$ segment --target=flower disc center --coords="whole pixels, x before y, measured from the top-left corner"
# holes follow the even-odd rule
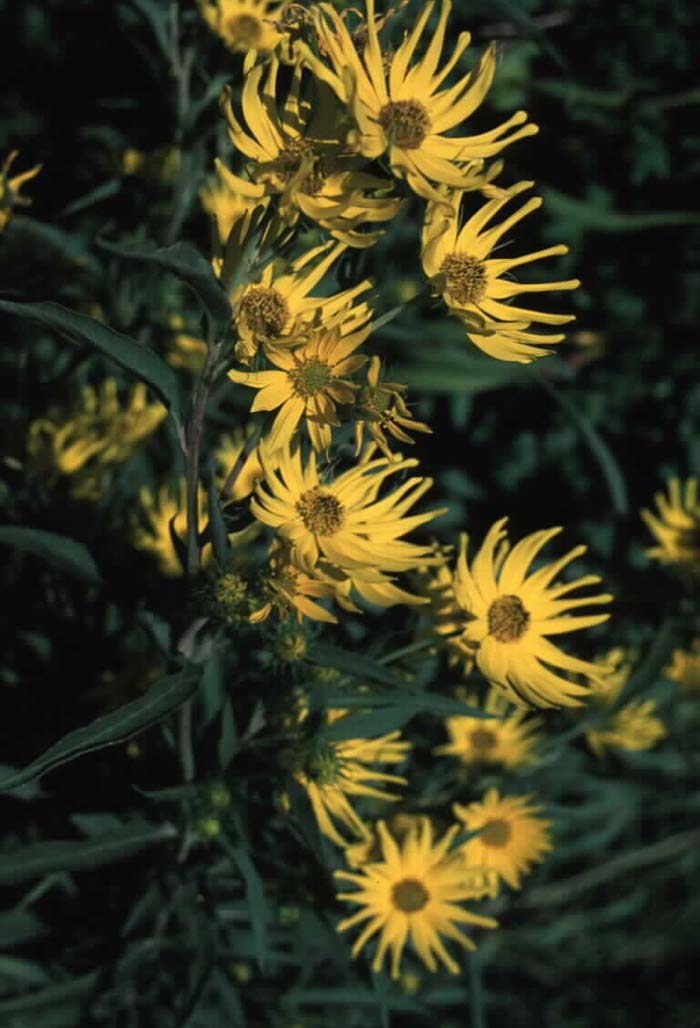
[[[508,821],[501,819],[493,819],[485,823],[479,837],[485,845],[497,847],[502,847],[506,845],[511,837],[512,831],[511,827]]]
[[[496,736],[491,730],[479,728],[473,731],[470,736],[471,744],[475,750],[483,754],[492,750],[497,746],[497,740]]]
[[[327,363],[316,358],[311,358],[306,360],[299,361],[295,367],[288,372],[295,393],[305,399],[309,398],[320,392],[326,387],[333,377],[333,370]]]
[[[691,551],[693,552],[700,551],[700,525],[687,528],[681,528],[677,530],[677,542],[678,548],[684,551]]]
[[[263,33],[263,27],[259,18],[253,15],[244,13],[232,17],[226,22],[225,34],[235,42],[248,48],[253,48],[259,43]]]
[[[296,507],[298,513],[306,528],[315,535],[328,536],[335,534],[342,526],[344,521],[344,509],[341,503],[331,493],[317,486],[302,493]]]
[[[255,286],[247,291],[241,301],[240,308],[240,313],[254,331],[270,336],[278,336],[284,328],[290,316],[289,308],[285,299],[277,289],[260,286]]]
[[[296,176],[305,162],[309,168],[309,172],[298,185],[305,193],[316,194],[323,186],[324,176],[321,166],[321,160],[312,142],[304,138],[286,138],[286,144],[277,157],[277,161],[283,178],[288,182]]]
[[[479,259],[471,255],[454,253],[446,256],[440,267],[440,273],[445,277],[447,290],[459,304],[477,304],[482,299],[486,289],[487,280],[485,264]]]
[[[489,633],[499,642],[503,643],[514,642],[521,638],[526,631],[530,623],[530,615],[523,605],[519,597],[514,595],[506,595],[499,598],[492,603],[488,611],[487,618]]]
[[[424,908],[428,902],[430,897],[428,892],[423,883],[416,879],[407,878],[396,883],[392,890],[392,900],[395,906],[404,913],[414,913]]]
[[[383,107],[379,114],[378,121],[390,144],[406,149],[415,149],[419,148],[431,130],[431,121],[428,112],[422,103],[414,99],[389,102]]]

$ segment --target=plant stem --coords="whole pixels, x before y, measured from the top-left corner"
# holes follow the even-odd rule
[[[480,959],[477,953],[469,953],[468,958],[469,986],[469,1000],[471,1019],[471,1028],[487,1028],[483,999],[482,976]]]

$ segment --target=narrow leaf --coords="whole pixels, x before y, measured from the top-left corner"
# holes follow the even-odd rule
[[[180,421],[180,402],[178,385],[175,373],[157,354],[142,344],[104,325],[100,321],[52,302],[22,303],[0,300],[0,310],[36,321],[51,329],[62,333],[75,342],[89,345],[147,384],[169,409],[175,420]]]
[[[194,669],[188,669],[176,675],[166,677],[152,686],[145,695],[113,712],[97,719],[89,724],[70,733],[25,768],[0,781],[0,791],[10,790],[84,754],[123,742],[164,719],[193,695],[199,682],[199,673]]]
[[[253,934],[255,940],[256,954],[259,966],[263,968],[266,961],[268,947],[267,936],[267,928],[270,918],[261,878],[254,865],[247,850],[241,845],[233,846],[221,836],[221,842],[229,856],[239,868],[245,882],[246,890],[246,899],[248,906]]]
[[[83,544],[56,533],[14,525],[2,525],[0,529],[0,543],[4,543],[18,550],[43,558],[65,572],[91,584],[98,585],[101,581],[101,577],[93,558]]]
[[[334,668],[354,678],[365,679],[387,685],[391,685],[404,689],[406,682],[389,669],[371,658],[359,653],[353,653],[319,641],[315,641],[309,651],[307,659],[316,664],[321,666]]]

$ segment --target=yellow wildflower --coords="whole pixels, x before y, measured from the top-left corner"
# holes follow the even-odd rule
[[[670,479],[667,485],[668,494],[660,491],[655,494],[658,516],[647,509],[642,510],[641,516],[659,544],[645,551],[648,556],[664,564],[675,565],[680,569],[693,575],[700,574],[700,496],[698,490],[698,478],[690,477],[684,484],[677,478]]]
[[[689,651],[675,649],[672,655],[672,664],[663,671],[667,677],[678,683],[683,691],[689,694],[700,694],[700,639],[695,639]]]
[[[269,557],[269,574],[264,578],[263,591],[267,599],[264,605],[250,615],[250,623],[259,623],[267,619],[275,609],[283,620],[293,611],[298,623],[305,617],[325,623],[337,623],[337,618],[315,601],[319,599],[336,599],[336,587],[330,580],[326,581],[299,569],[291,560],[291,547],[287,541],[275,539],[272,544]]]
[[[235,225],[244,218],[249,218],[257,206],[266,207],[269,202],[266,198],[261,201],[254,201],[240,194],[231,184],[228,177],[230,174],[220,160],[215,160],[215,175],[209,178],[199,193],[200,201],[204,210],[213,217],[216,225],[218,244],[222,247],[226,244]]]
[[[367,377],[367,385],[361,389],[354,408],[356,452],[358,456],[363,448],[365,426],[383,454],[389,459],[396,459],[391,449],[387,434],[404,443],[415,444],[408,432],[432,433],[432,429],[426,424],[414,419],[404,399],[406,388],[403,384],[380,380],[381,360],[378,356],[373,356],[370,361]]]
[[[654,700],[633,700],[616,710],[612,709],[616,707],[633,668],[633,658],[623,649],[619,647],[612,650],[600,661],[601,675],[592,685],[592,699],[594,707],[611,709],[608,722],[601,727],[587,732],[586,739],[594,753],[600,757],[607,748],[614,748],[636,751],[649,749],[668,734],[664,724],[656,715],[656,704]]]
[[[451,741],[435,749],[435,754],[456,756],[466,765],[499,764],[511,770],[536,762],[535,749],[541,737],[538,732],[543,722],[541,718],[529,718],[525,711],[513,711],[507,700],[498,689],[490,688],[482,708],[479,703],[477,693],[468,694],[466,699],[469,704],[496,716],[484,719],[467,715],[456,715],[446,719],[445,726]]]
[[[284,39],[283,34],[279,32],[275,24],[281,17],[285,3],[274,3],[270,0],[197,0],[200,12],[212,31],[216,33],[231,51],[244,53],[251,50],[270,52]]]
[[[0,234],[4,231],[10,220],[14,208],[20,206],[27,206],[31,205],[31,200],[21,195],[19,191],[24,183],[31,180],[41,171],[42,165],[36,165],[32,168],[13,177],[9,177],[10,168],[18,156],[19,151],[11,151],[0,167]]]

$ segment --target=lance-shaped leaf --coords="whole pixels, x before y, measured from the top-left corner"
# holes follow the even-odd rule
[[[97,719],[88,725],[71,732],[26,767],[0,782],[0,792],[13,789],[87,753],[120,743],[161,721],[189,699],[195,691],[199,681],[200,671],[195,668],[188,668],[178,674],[164,678],[152,686],[145,695],[113,712]]]
[[[0,543],[4,543],[16,549],[36,556],[46,560],[65,572],[91,584],[100,584],[101,576],[92,557],[84,545],[67,537],[54,533],[22,526],[2,525],[0,529]]]
[[[317,665],[333,668],[355,678],[365,679],[387,685],[392,685],[398,688],[405,688],[405,682],[402,678],[385,666],[373,659],[357,652],[349,652],[337,647],[316,640],[310,648],[307,659]]]
[[[148,385],[168,408],[176,421],[180,420],[180,400],[177,379],[173,370],[154,352],[142,344],[121,333],[117,332],[90,316],[76,312],[52,302],[22,303],[0,300],[0,310],[36,321],[64,335],[78,343],[91,346]]]
[[[28,845],[13,852],[0,855],[0,885],[9,885],[24,880],[60,871],[74,871],[94,868],[132,855],[147,847],[175,837],[178,833],[174,826],[167,824],[153,824],[140,820],[130,824],[126,824],[116,831],[76,841],[50,841]]]
[[[180,242],[170,247],[159,249],[150,243],[120,245],[100,240],[99,245],[104,249],[120,257],[154,265],[172,273],[192,289],[208,313],[220,329],[225,328],[233,316],[227,295],[216,277],[210,264],[191,243]]]

